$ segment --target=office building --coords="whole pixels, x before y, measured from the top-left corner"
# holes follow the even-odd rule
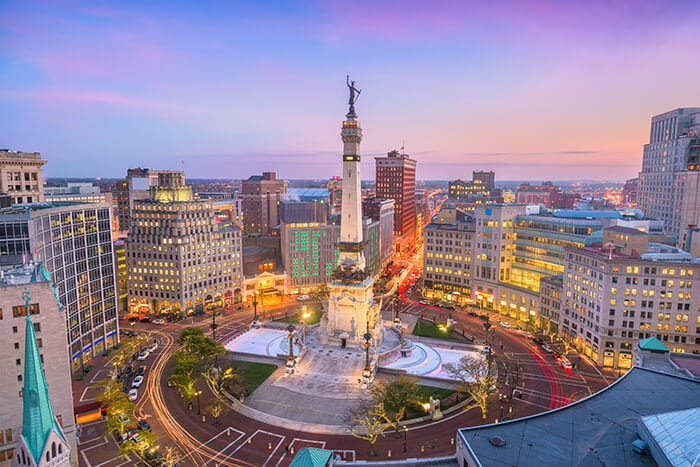
[[[64,442],[60,455],[51,456],[57,463],[39,465],[77,465],[76,430],[73,413],[73,401],[71,385],[71,373],[66,335],[66,317],[57,300],[57,291],[53,288],[49,273],[41,263],[0,269],[0,346],[3,357],[0,361],[0,424],[0,466],[9,467],[12,461],[22,460],[21,448],[34,458],[43,453],[47,438],[55,439],[49,433],[51,429],[62,434]],[[36,406],[22,407],[30,402],[31,391],[36,391]],[[29,307],[28,311],[24,300],[25,286],[29,296]],[[41,408],[40,413],[34,414],[34,408]],[[27,319],[28,314],[32,320],[31,324]],[[25,418],[28,408],[30,417]]]
[[[157,185],[150,188],[150,198],[134,202],[131,221],[131,229],[126,241],[127,290],[130,312],[179,317],[218,308],[240,300],[242,277],[241,271],[242,251],[240,229],[216,224],[214,206],[210,200],[195,200],[190,186],[181,185],[183,179],[160,173]]]
[[[501,196],[501,190],[495,190],[495,173],[492,171],[473,171],[473,176],[471,181],[467,182],[458,179],[448,183],[448,197],[453,200],[464,201],[470,200],[475,197],[486,197]]]
[[[280,222],[285,223],[301,223],[305,222],[316,223],[324,223],[328,220],[330,213],[330,193],[327,189],[301,188],[289,189],[280,204]]]
[[[219,224],[225,223],[229,226],[236,226],[241,230],[243,227],[243,221],[242,200],[238,198],[227,198],[223,199],[212,199],[211,201],[215,211],[216,221]]]
[[[638,189],[639,178],[627,179],[624,185],[621,196],[621,201],[622,205],[629,207],[637,207]]]
[[[551,195],[560,191],[560,187],[555,185],[551,182],[547,181],[540,185],[533,185],[529,183],[521,183],[515,191],[515,203],[520,204],[543,204],[545,207],[552,208],[551,199]]]
[[[289,278],[289,286],[292,293],[306,293],[323,284],[329,282],[333,271],[337,266],[339,255],[340,226],[336,217],[329,223],[282,223],[281,228],[281,243],[284,268]],[[380,222],[365,217],[362,221],[362,230],[363,238],[366,242],[362,249],[368,274],[375,275],[379,272],[382,264],[380,253]]]
[[[604,229],[602,242],[582,248],[567,248],[562,298],[561,323],[561,335],[600,366],[627,369],[633,364],[632,352],[637,340],[654,336],[669,346],[673,352],[700,353],[700,312],[699,305],[700,283],[697,279],[700,272],[700,260],[678,248],[650,241],[651,236],[635,229],[616,226]]]
[[[387,157],[375,157],[376,165],[376,197],[395,200],[394,213],[394,239],[396,246],[394,252],[400,252],[409,251],[414,247],[416,228],[415,195],[416,191],[416,161],[405,154],[395,150],[388,152]]]
[[[336,176],[328,180],[327,188],[330,193],[330,201],[332,205],[340,205],[342,198],[342,177]]]
[[[380,260],[382,264],[385,264],[393,258],[393,232],[394,210],[395,201],[391,199],[386,199],[375,197],[364,199],[362,205],[363,216],[368,217],[374,221],[379,222],[379,242]]]
[[[240,196],[242,200],[244,223],[244,234],[251,234],[270,235],[272,231],[280,222],[280,204],[288,190],[288,182],[284,180],[278,180],[275,172],[263,172],[262,176],[250,176],[247,180],[243,180],[241,184],[242,191]]]
[[[0,211],[0,266],[26,263],[31,260],[44,263],[51,276],[66,316],[71,369],[75,370],[83,365],[94,356],[117,344],[117,331],[116,290],[111,215],[111,206],[104,203],[55,205],[44,203],[8,208]]]
[[[674,237],[681,248],[687,249],[687,230],[700,226],[700,107],[694,108],[680,108],[653,117],[651,123],[650,142],[644,146],[642,169],[639,175],[638,200],[638,207],[644,211],[646,215],[664,220],[666,233]]]
[[[42,160],[39,152],[29,153],[1,149],[0,152],[0,195],[9,195],[11,199],[11,204],[18,204],[44,201],[44,192],[42,166],[48,161]]]
[[[126,178],[117,182],[116,191],[119,231],[128,231],[130,228],[131,210],[133,209],[135,201],[143,199],[148,199],[150,195],[150,188],[158,185],[159,180],[173,179],[176,184],[181,186],[185,184],[185,175],[183,171],[173,171],[136,168],[128,169]]]

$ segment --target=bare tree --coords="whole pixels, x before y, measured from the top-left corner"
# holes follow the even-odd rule
[[[503,365],[505,376],[504,384],[507,383],[510,387],[508,395],[508,403],[509,411],[512,406],[514,394],[517,387],[523,381],[524,375],[524,367],[518,360],[504,360]]]
[[[350,431],[352,436],[369,442],[370,446],[369,455],[376,455],[374,446],[379,436],[384,436],[384,430],[388,427],[388,422],[383,404],[377,403],[372,399],[362,399],[354,406],[349,409],[344,419],[346,425]]]
[[[206,409],[208,413],[209,413],[215,418],[214,426],[219,426],[220,424],[218,418],[224,413],[230,409],[228,405],[224,403],[221,399],[217,397],[211,403]]]
[[[457,380],[457,391],[468,394],[472,397],[474,404],[465,406],[465,411],[475,407],[480,407],[483,422],[485,422],[487,415],[488,397],[495,388],[496,379],[493,365],[490,359],[484,359],[465,355],[456,363],[447,363],[443,367],[447,373]]]

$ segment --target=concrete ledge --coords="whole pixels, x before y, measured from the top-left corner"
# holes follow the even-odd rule
[[[418,459],[416,458],[412,458],[400,460],[366,461],[362,460],[358,461],[344,461],[342,460],[333,462],[335,466],[360,466],[369,467],[390,466],[415,467],[419,466],[454,467],[458,466],[458,462],[456,456],[448,456]]]

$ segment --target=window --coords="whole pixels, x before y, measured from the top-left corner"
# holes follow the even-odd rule
[[[17,306],[13,306],[13,317],[22,317],[27,316],[26,307],[25,305],[21,305]],[[30,304],[29,307],[30,314],[33,315],[39,314],[39,304]]]

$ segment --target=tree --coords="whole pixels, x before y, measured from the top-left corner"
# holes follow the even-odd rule
[[[221,355],[225,355],[227,352],[223,345],[211,338],[205,336],[201,328],[193,327],[189,327],[182,330],[179,338],[179,342],[184,345],[187,351],[197,356],[200,360],[204,362],[210,359]]]
[[[190,401],[196,394],[195,386],[201,374],[198,370],[197,357],[183,349],[181,349],[175,352],[174,359],[175,364],[169,379],[178,389],[182,397]]]
[[[165,467],[175,467],[183,458],[175,448],[171,446],[166,446],[163,455],[160,466]]]
[[[443,366],[444,370],[457,381],[456,387],[459,392],[466,393],[472,397],[474,404],[465,406],[465,410],[469,410],[475,406],[481,409],[482,418],[485,423],[487,413],[488,397],[494,388],[496,381],[492,362],[488,359],[484,359],[477,357],[473,357],[466,355],[461,358],[457,363],[448,363]]]
[[[240,376],[231,365],[224,368],[210,368],[204,375],[216,396],[220,398],[224,389],[231,393],[232,386],[238,389],[241,385]]]
[[[126,430],[126,420],[135,408],[135,404],[128,400],[127,396],[121,389],[121,382],[108,377],[98,385],[96,399],[101,403],[101,407],[107,410],[107,420],[105,424],[105,431],[103,436],[107,436],[111,433],[116,431],[121,434]]]
[[[140,430],[138,433],[138,439],[133,438],[122,443],[119,448],[121,456],[125,457],[131,454],[136,454],[141,457],[154,446],[158,436],[154,432]]]
[[[383,404],[377,403],[371,398],[362,399],[354,406],[349,409],[344,420],[352,435],[354,437],[368,441],[370,445],[369,455],[376,455],[374,448],[376,442],[379,436],[384,436],[384,431],[387,426],[387,419]]]
[[[111,352],[108,364],[115,367],[119,371],[131,361],[133,354],[137,352],[144,345],[148,342],[148,338],[144,335],[140,335],[132,338],[123,338],[120,342],[120,347],[115,349]]]
[[[417,378],[410,375],[402,375],[397,378],[389,380],[383,380],[375,383],[371,390],[371,394],[375,402],[383,404],[386,414],[386,418],[398,433],[400,426],[400,422],[403,417],[408,406],[420,403],[418,396],[418,391]]]
[[[518,360],[504,360],[503,364],[505,375],[504,384],[508,384],[510,386],[508,398],[508,404],[509,408],[512,407],[514,394],[517,387],[522,381],[524,376],[524,367]]]
[[[326,283],[321,283],[323,284],[319,285],[316,291],[316,296],[317,296],[319,300],[323,301],[328,300],[329,296],[329,291],[328,284]]]
[[[219,425],[218,418],[229,409],[229,406],[223,402],[220,398],[216,397],[208,407],[207,405],[206,411],[214,417],[215,421],[214,425],[217,426]]]
[[[204,333],[202,329],[197,327],[185,327],[180,333],[179,339],[179,343],[188,346],[189,340],[194,337],[204,337]]]

